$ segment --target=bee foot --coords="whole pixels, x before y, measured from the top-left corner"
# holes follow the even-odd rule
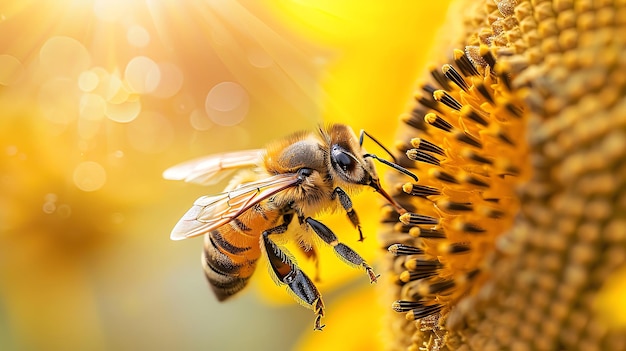
[[[323,311],[322,309],[321,314],[317,314],[315,319],[314,326],[314,330],[323,331],[323,328],[326,326],[321,324],[321,319],[323,315]],[[318,313],[320,313],[319,311]]]
[[[376,274],[371,267],[367,266],[365,267],[370,279],[370,283],[373,284],[373,283],[377,283],[377,281],[380,276],[380,274]]]

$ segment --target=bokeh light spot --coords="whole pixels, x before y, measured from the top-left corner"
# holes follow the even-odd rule
[[[129,101],[117,104],[111,103],[107,103],[106,106],[105,114],[110,120],[121,123],[127,123],[132,121],[137,118],[141,110],[141,105],[140,101]]]
[[[62,218],[69,218],[71,214],[71,207],[67,204],[62,204],[57,206],[57,202],[58,198],[56,194],[52,193],[48,193],[44,198],[45,201],[42,207],[42,211],[46,214],[50,215],[55,214]]]
[[[65,36],[54,36],[47,40],[41,48],[39,54],[41,65],[45,69],[51,74],[57,76],[78,77],[78,75],[89,67],[91,62],[91,58],[89,53],[82,43],[73,38]]]
[[[183,83],[183,74],[181,70],[175,65],[170,63],[159,63],[158,66],[160,74],[160,79],[156,88],[151,94],[155,96],[161,98],[167,98],[171,97],[180,91]]]
[[[137,56],[130,60],[126,67],[124,77],[131,90],[138,93],[149,93],[155,90],[159,84],[161,77],[161,73],[158,65],[150,58],[143,56]]]
[[[62,218],[69,218],[72,212],[71,206],[67,204],[63,204],[59,206],[58,207],[56,211],[57,215]]]
[[[73,177],[74,184],[81,190],[89,192],[98,190],[103,187],[106,182],[106,171],[99,163],[92,161],[81,162],[74,170]]]
[[[233,110],[240,106],[248,99],[246,91],[238,84],[233,82],[221,82],[213,87],[208,94],[206,100],[206,105],[212,109],[225,112]]]
[[[241,122],[247,115],[249,108],[249,99],[248,94],[245,89],[238,84],[233,82],[221,82],[212,88],[207,95],[205,102],[205,110],[210,119],[216,124],[224,126],[234,126]]]
[[[22,63],[18,59],[13,56],[9,55],[0,55],[0,85],[9,86],[13,84],[18,81],[21,77],[23,73],[24,69]]]
[[[13,156],[17,155],[19,150],[17,146],[14,145],[10,145],[5,148],[7,156]]]
[[[42,207],[43,212],[47,214],[51,214],[55,212],[56,210],[56,204],[53,202],[45,202],[43,206]]]
[[[150,35],[148,31],[143,27],[139,25],[132,25],[127,31],[127,39],[130,45],[140,48],[144,47],[148,45],[150,41]]]
[[[192,127],[196,130],[201,131],[205,131],[210,129],[214,125],[204,111],[199,109],[195,109],[190,115],[190,123]]]
[[[79,75],[78,82],[79,89],[84,92],[90,92],[94,90],[98,85],[100,81],[100,78],[96,72],[92,71],[84,71]]]
[[[107,102],[115,104],[119,104],[125,102],[131,97],[131,93],[128,88],[124,83],[119,76],[115,74],[107,75],[106,84],[106,92],[105,94]]]

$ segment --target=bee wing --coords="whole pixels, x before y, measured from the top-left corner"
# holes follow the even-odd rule
[[[197,199],[191,209],[181,218],[172,231],[170,238],[173,240],[180,240],[205,234],[229,222],[259,202],[288,188],[295,186],[301,181],[298,174],[292,173],[276,175],[253,182],[245,183],[230,191],[210,196],[204,196]]]
[[[169,168],[163,172],[163,178],[170,180],[181,180],[202,185],[211,185],[217,183],[230,173],[228,172],[238,168],[256,166],[263,158],[264,149],[253,149],[248,150],[225,153],[207,156],[187,161]]]

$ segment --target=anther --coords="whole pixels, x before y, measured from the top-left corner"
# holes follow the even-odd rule
[[[487,126],[489,124],[488,121],[469,105],[466,105],[461,108],[460,113],[462,118],[467,118],[483,126]]]
[[[481,164],[485,164],[489,165],[493,164],[493,161],[485,157],[478,154],[472,150],[467,148],[460,151],[460,155],[465,158]]]
[[[450,132],[453,128],[453,126],[445,120],[437,115],[433,113],[427,113],[424,118],[425,122],[432,126],[447,132]]]
[[[437,101],[444,104],[445,105],[452,109],[457,110],[455,111],[460,111],[463,106],[461,103],[460,103],[444,90],[436,90],[433,94],[433,98]]]
[[[492,70],[496,75],[501,83],[505,86],[508,91],[512,91],[512,83],[510,75],[511,68],[510,65],[504,62],[500,62]]]
[[[428,229],[415,226],[414,226],[410,228],[408,232],[410,236],[417,238],[436,239],[443,239],[447,238],[444,232],[440,229]]]
[[[442,308],[444,306],[440,305],[433,305],[431,306],[422,306],[424,307],[414,309],[407,313],[406,318],[408,320],[418,320],[429,316],[439,312]]]
[[[413,147],[420,150],[428,152],[435,153],[440,155],[445,156],[445,152],[442,148],[431,142],[422,138],[413,138],[410,142]]]
[[[484,188],[488,188],[490,187],[489,183],[477,178],[474,176],[467,173],[462,173],[457,176],[457,178],[460,182]]]
[[[508,102],[505,104],[505,109],[512,115],[515,117],[520,118],[521,118],[523,114],[523,110],[515,104]]]
[[[483,233],[487,230],[475,224],[463,221],[464,220],[457,219],[459,220],[454,221],[454,226],[456,230],[461,231],[466,233],[475,234]]]
[[[395,256],[408,255],[412,255],[423,254],[423,250],[419,248],[407,245],[401,244],[394,244],[388,247],[388,251],[394,255]]]
[[[400,118],[402,122],[413,128],[418,129],[423,129],[424,127],[424,121],[422,116],[423,116],[425,112],[419,111],[414,110],[414,113],[408,113],[402,114]]]
[[[439,245],[439,250],[446,253],[451,254],[460,254],[469,252],[471,249],[468,243],[443,243]]]
[[[394,301],[392,304],[392,309],[397,312],[406,312],[416,308],[420,308],[424,307],[423,303],[415,301],[409,301],[397,300],[399,301]]]
[[[496,64],[496,60],[488,46],[484,45],[481,45],[480,50],[480,54],[483,59],[492,69],[494,68]]]
[[[410,149],[406,151],[406,153],[407,157],[412,160],[415,161],[427,163],[437,166],[441,165],[440,164],[440,160],[433,156],[417,149]]]
[[[447,183],[458,184],[460,184],[459,183],[456,178],[452,175],[448,173],[438,169],[433,168],[429,170],[429,175],[432,177]]]
[[[430,282],[426,281],[420,282],[420,285],[418,287],[418,292],[421,296],[425,296],[444,292],[455,287],[456,284],[454,280],[450,279],[441,280],[434,282]]]
[[[435,271],[443,267],[443,266],[439,260],[425,260],[414,258],[407,260],[404,264],[405,268],[415,271]]]
[[[497,133],[497,137],[501,140],[508,144],[512,146],[515,146],[515,144],[511,138],[509,137],[507,133],[502,130],[499,130]]]
[[[435,271],[408,271],[408,270],[402,272],[399,277],[400,281],[407,283],[411,281],[414,281],[431,277],[436,275],[438,273]]]
[[[482,144],[478,139],[471,135],[465,132],[457,131],[454,133],[454,137],[459,141],[464,143],[478,148],[482,148]]]
[[[521,172],[519,168],[511,163],[510,160],[506,159],[497,159],[495,163],[495,168],[503,175],[509,175],[518,176]]]
[[[440,110],[438,102],[432,99],[432,95],[428,96],[424,96],[418,93],[415,97],[417,102],[422,105],[428,109],[432,109],[433,110],[438,111]]]
[[[473,207],[471,203],[467,203],[453,202],[449,200],[445,199],[441,199],[436,203],[438,207],[444,210],[451,211],[465,212],[474,210],[473,209]]]
[[[478,212],[482,215],[489,218],[497,219],[503,217],[505,213],[503,211],[495,209],[489,207],[481,206],[482,207],[478,208]]]
[[[484,67],[488,66],[487,62],[480,56],[480,50],[478,46],[466,46],[464,51],[466,56],[470,62],[474,65]]]
[[[466,55],[464,51],[458,49],[454,49],[453,52],[454,59],[456,64],[465,76],[476,76],[480,74],[479,72]]]
[[[474,78],[476,79],[472,81],[477,90],[483,98],[488,101],[488,102],[493,104],[495,102],[491,94],[483,82],[483,80],[479,78]]]
[[[464,90],[464,91],[468,91],[469,87],[467,83],[454,67],[448,64],[444,64],[442,68],[443,73],[446,77],[460,88]]]
[[[451,88],[449,84],[447,79],[440,70],[436,68],[432,68],[430,71],[431,75],[440,86],[442,88],[445,90],[449,91]]]
[[[404,223],[396,222],[394,225],[393,230],[394,232],[405,233],[409,233],[410,229],[414,228],[413,227],[413,226],[402,224]]]
[[[439,219],[434,217],[427,216],[414,213],[408,213],[401,215],[399,219],[402,223],[410,225],[434,225],[439,224]]]
[[[424,84],[421,88],[422,90],[430,95],[431,95],[437,90],[439,90],[436,87],[429,84]]]
[[[406,193],[410,195],[425,198],[432,195],[438,195],[441,193],[439,189],[429,186],[410,183],[407,183],[402,186],[402,190]]]

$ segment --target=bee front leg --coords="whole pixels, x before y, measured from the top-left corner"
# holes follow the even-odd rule
[[[310,217],[308,217],[304,220],[323,241],[332,246],[337,254],[348,263],[357,266],[362,266],[368,274],[370,279],[370,283],[375,283],[380,275],[376,275],[373,270],[358,253],[346,245],[339,242],[335,234],[326,226],[320,222]]]
[[[331,197],[333,200],[337,195],[340,203],[345,210],[347,215],[353,226],[357,228],[359,232],[359,241],[362,242],[364,238],[361,228],[359,219],[357,215],[352,206],[352,202],[350,198],[344,190],[339,187],[335,188]]]
[[[277,234],[285,232],[292,216],[284,216],[290,220],[278,226],[264,231],[261,237],[262,243],[268,258],[272,270],[279,283],[287,285],[295,295],[300,302],[308,306],[314,311],[315,315],[314,330],[322,330],[324,326],[321,323],[321,319],[324,315],[324,304],[321,295],[315,285],[306,274],[299,269],[299,268],[278,245],[271,240],[269,234]]]

